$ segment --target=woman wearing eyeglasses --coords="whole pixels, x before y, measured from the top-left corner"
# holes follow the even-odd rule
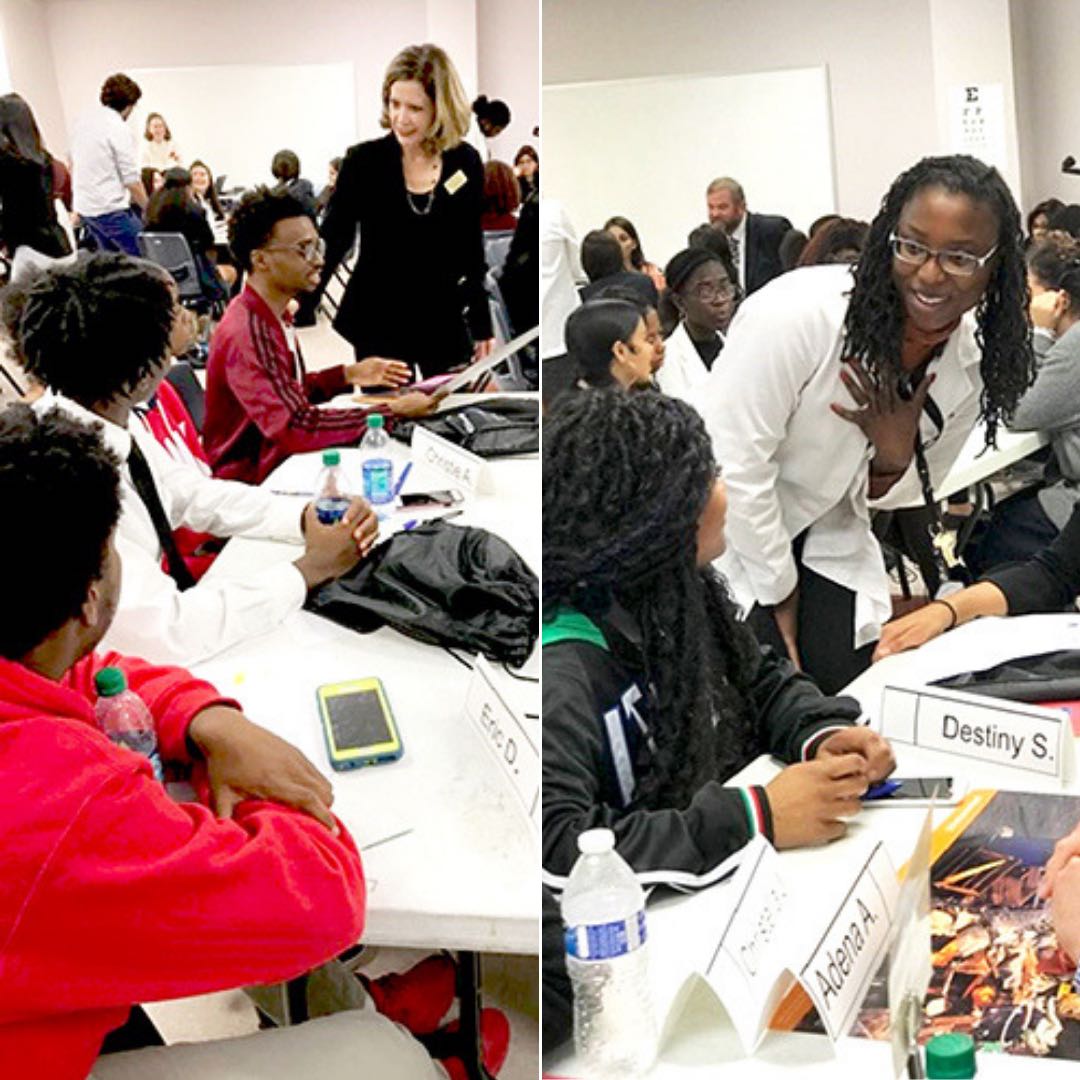
[[[1010,417],[1033,374],[1022,229],[1015,202],[998,171],[966,155],[924,159],[897,178],[886,195],[856,266],[811,267],[778,278],[745,302],[728,336],[723,363],[714,366],[700,402],[727,480],[730,504],[729,547],[721,566],[759,639],[782,650],[833,693],[867,667],[874,644],[891,612],[888,582],[879,546],[870,531],[869,499],[885,508],[922,502],[922,488],[913,462],[921,445],[932,486],[944,476],[980,417],[991,440],[1000,422]]]
[[[724,334],[731,322],[739,299],[736,269],[729,253],[726,258],[706,249],[691,247],[676,254],[668,263],[664,275],[667,285],[660,304],[678,320],[676,328],[665,341],[664,364],[655,377],[658,385],[669,396],[678,397],[696,405],[695,397],[724,346]]]
[[[359,254],[335,320],[335,329],[355,347],[357,358],[383,357],[418,366],[426,378],[490,353],[494,341],[484,279],[486,271],[481,226],[484,174],[479,154],[463,140],[470,123],[470,105],[450,58],[436,45],[406,47],[391,63],[383,79],[381,125],[390,131],[385,137],[356,145],[347,152],[321,230],[328,251],[318,296],[359,236]]]

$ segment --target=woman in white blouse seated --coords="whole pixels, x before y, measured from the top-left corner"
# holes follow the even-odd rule
[[[665,272],[667,287],[661,302],[678,320],[678,325],[665,343],[664,366],[656,375],[657,384],[664,393],[685,400],[696,407],[699,403],[698,394],[725,343],[724,335],[733,317],[740,298],[736,271],[729,254],[726,260],[716,253],[701,247],[690,247],[676,254],[668,263]]]
[[[882,553],[870,530],[869,498],[884,508],[922,502],[922,487],[914,461],[921,446],[930,489],[944,476],[981,416],[991,440],[1000,422],[1011,416],[1033,373],[1021,220],[1010,191],[996,170],[968,156],[926,158],[898,177],[882,202],[857,265],[808,267],[780,276],[746,300],[731,328],[721,363],[715,365],[698,399],[727,482],[729,503],[728,550],[719,565],[760,640],[785,651],[832,694],[869,665],[871,649],[892,609]]]
[[[141,167],[155,168],[164,173],[168,168],[183,167],[184,163],[178,146],[174,141],[170,130],[162,115],[158,113],[150,113],[147,118],[141,155]]]

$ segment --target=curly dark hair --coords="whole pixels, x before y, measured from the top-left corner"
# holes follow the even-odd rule
[[[853,268],[855,283],[845,321],[845,357],[859,359],[875,379],[899,378],[905,312],[893,279],[893,258],[889,241],[905,205],[922,189],[937,187],[987,206],[997,219],[1000,234],[990,280],[976,308],[976,339],[981,350],[981,408],[988,445],[995,445],[998,425],[1011,417],[1021,396],[1033,380],[1035,367],[1031,343],[1023,236],[1019,212],[1007,185],[996,169],[967,155],[924,158],[893,181],[872,223],[858,264]]]
[[[142,96],[141,87],[125,74],[119,73],[109,76],[105,81],[100,92],[100,100],[102,104],[119,112],[137,103]]]
[[[264,246],[269,240],[274,227],[281,220],[310,216],[303,203],[283,189],[270,189],[263,184],[244,193],[229,218],[228,229],[229,245],[235,257],[246,271],[252,270],[251,258],[252,252]]]
[[[734,606],[715,570],[696,566],[698,522],[712,490],[716,472],[711,443],[701,418],[691,406],[648,389],[629,394],[608,390],[586,390],[572,396],[545,426],[543,445],[543,601],[546,620],[567,607],[601,620],[615,602],[630,613],[641,628],[645,684],[651,687],[655,757],[637,796],[647,808],[684,807],[706,781],[725,778],[757,752],[755,713],[749,702],[749,682],[759,663],[758,647],[749,631],[736,618]]]
[[[173,323],[174,301],[165,272],[154,264],[122,254],[94,254],[68,266],[47,270],[0,307],[13,324],[17,353],[26,370],[43,384],[88,408],[130,391],[165,359]]]
[[[1027,261],[1032,277],[1040,284],[1049,289],[1066,291],[1073,309],[1080,309],[1080,241],[1068,233],[1050,230],[1034,242],[1028,252]]]
[[[26,405],[15,404],[0,412],[0,503],[28,516],[25,520],[43,522],[53,519],[58,505],[77,527],[73,529],[44,528],[36,531],[31,544],[19,528],[0,529],[0,560],[12,571],[6,576],[4,614],[0,621],[0,656],[18,661],[82,610],[90,585],[102,577],[109,538],[120,516],[119,460],[105,447],[98,431],[54,409],[40,416]]]

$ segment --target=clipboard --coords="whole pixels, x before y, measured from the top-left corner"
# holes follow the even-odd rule
[[[539,324],[495,349],[486,358],[476,361],[455,375],[435,392],[440,398],[453,393],[474,382],[489,371],[495,368],[539,336]]]

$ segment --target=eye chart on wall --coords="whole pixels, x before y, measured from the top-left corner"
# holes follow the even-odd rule
[[[1001,83],[951,87],[949,91],[949,150],[953,153],[968,154],[1001,170],[1007,169],[1005,129],[1004,89]]]

